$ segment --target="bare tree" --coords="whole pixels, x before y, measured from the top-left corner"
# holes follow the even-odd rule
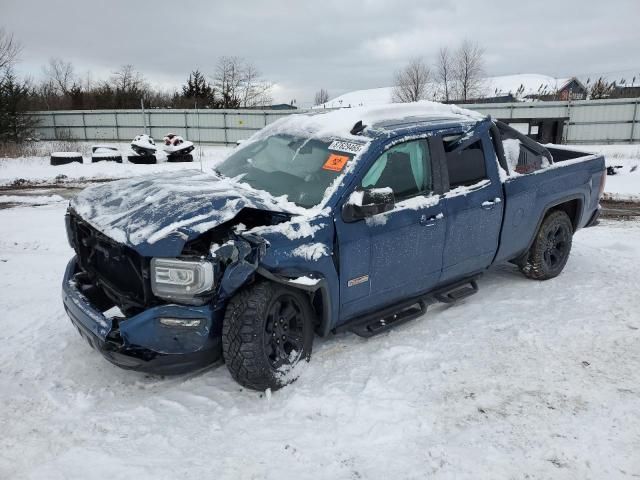
[[[447,102],[451,99],[452,89],[454,62],[451,53],[447,47],[441,47],[438,54],[436,69],[437,67],[437,81],[441,84],[443,91],[443,99]]]
[[[409,62],[409,64],[402,69],[396,72],[395,77],[395,85],[393,91],[393,101],[402,103],[419,101],[427,97],[427,87],[430,80],[431,74],[429,69],[422,58],[415,58]]]
[[[224,56],[219,59],[216,67],[216,71],[213,77],[214,85],[220,96],[220,108],[238,108],[240,105],[240,88],[242,81],[242,59],[234,56]]]
[[[48,78],[51,85],[58,91],[56,92],[62,95],[68,95],[75,82],[74,68],[71,62],[67,62],[59,58],[50,58],[48,65],[44,67],[44,72]]]
[[[150,87],[142,74],[134,69],[132,64],[122,65],[119,71],[114,72],[110,80],[103,86],[112,91],[112,95],[114,102],[114,108],[137,108],[141,99],[147,97],[150,91]]]
[[[457,91],[458,100],[467,101],[467,100],[481,95],[484,82],[485,71],[484,70],[484,49],[477,44],[466,39],[456,52],[454,61],[453,76]]]
[[[111,85],[116,91],[127,92],[143,92],[148,89],[148,85],[142,74],[136,70],[131,64],[121,66],[120,70],[114,72],[111,78]]]
[[[320,89],[320,90],[316,92],[314,101],[314,105],[321,105],[327,103],[329,99],[329,94],[327,90],[323,88]]]
[[[254,65],[244,60],[242,67],[241,98],[241,107],[257,107],[270,105],[272,101],[270,93],[273,86],[270,82],[266,81],[261,78],[261,74]]]
[[[21,45],[14,39],[13,35],[0,28],[0,70],[4,70],[13,65],[22,49]]]
[[[221,108],[231,108],[264,106],[271,103],[270,92],[273,84],[262,79],[260,73],[254,65],[240,57],[232,56],[223,56],[218,61],[213,79],[215,89],[220,98],[218,103]]]

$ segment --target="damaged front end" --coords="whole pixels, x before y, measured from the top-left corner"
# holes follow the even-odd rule
[[[94,228],[71,210],[67,216],[67,233],[76,255],[68,264],[63,281],[63,302],[68,315],[83,337],[110,361],[123,368],[161,374],[176,374],[210,364],[221,358],[221,329],[227,300],[255,274],[268,243],[258,236],[239,232],[258,221],[270,224],[288,219],[281,214],[267,215],[263,212],[244,212],[232,221],[214,228],[184,245],[181,256],[169,258],[142,256],[132,248],[114,241]]]

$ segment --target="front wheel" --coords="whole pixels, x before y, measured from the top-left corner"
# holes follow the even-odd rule
[[[562,271],[569,257],[572,244],[573,227],[570,219],[565,211],[554,211],[546,216],[541,225],[534,241],[527,255],[526,261],[519,267],[523,274],[529,278],[537,280],[546,280],[558,276]]]
[[[238,292],[229,302],[226,309],[222,334],[223,356],[228,369],[235,380],[242,385],[255,390],[278,389],[291,381],[287,374],[301,360],[309,360],[313,341],[313,314],[308,299],[304,293],[269,281],[260,281]]]

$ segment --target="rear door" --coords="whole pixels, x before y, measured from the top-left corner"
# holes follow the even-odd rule
[[[446,166],[449,190],[445,195],[447,222],[446,240],[443,257],[443,270],[441,281],[448,282],[486,269],[492,262],[498,248],[503,212],[503,191],[498,172],[496,157],[488,135],[469,139],[454,136],[440,137],[439,152]]]
[[[442,266],[442,253],[446,229],[444,206],[438,192],[442,190],[439,171],[435,172],[427,139],[419,139],[391,146],[375,160],[357,182],[357,189],[390,187],[394,192],[396,204],[392,211],[352,223],[346,223],[340,218],[336,218],[340,257],[341,320],[346,319],[414,296],[435,286],[439,280]]]

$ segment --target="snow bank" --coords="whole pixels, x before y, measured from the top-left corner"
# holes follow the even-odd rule
[[[0,195],[0,203],[16,203],[25,204],[42,205],[52,203],[66,202],[66,199],[58,195]]]

